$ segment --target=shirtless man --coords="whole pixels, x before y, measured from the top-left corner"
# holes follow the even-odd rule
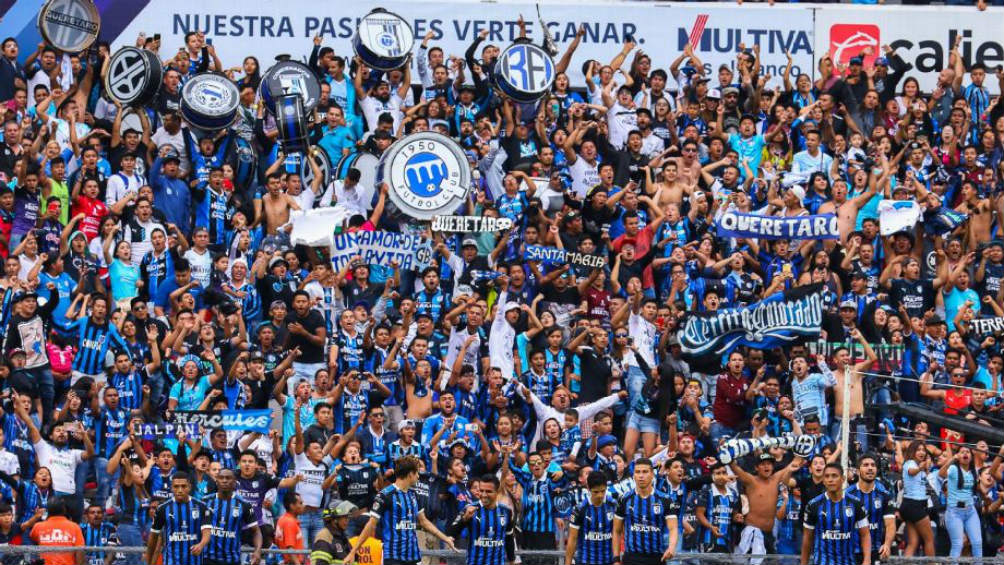
[[[266,235],[278,235],[278,228],[289,222],[290,210],[297,210],[301,209],[293,197],[281,192],[281,174],[276,172],[268,175],[266,183],[267,192],[261,200],[264,213]]]
[[[963,202],[954,210],[967,214],[969,218],[966,234],[967,248],[976,249],[981,242],[986,241],[987,234],[991,233],[991,226],[994,214],[989,199],[980,198],[979,192],[975,184],[969,180],[964,180],[961,187]]]
[[[854,231],[859,210],[876,194],[876,184],[870,184],[865,192],[848,200],[848,187],[845,179],[839,178],[833,182],[831,189],[832,193],[832,201],[824,202],[818,209],[818,214],[836,213],[837,217],[841,244],[846,245],[849,234]]]
[[[749,510],[745,517],[745,525],[741,532],[740,540],[736,547],[735,553],[761,555],[774,553],[773,527],[776,516],[779,492],[778,485],[787,483],[792,474],[798,470],[804,462],[804,458],[796,457],[787,467],[774,471],[774,457],[765,451],[760,455],[753,474],[741,468],[734,459],[730,464],[730,468],[744,487],[749,506]]]
[[[865,422],[862,418],[864,413],[862,371],[867,371],[878,358],[859,330],[855,328],[850,331],[850,337],[856,340],[862,345],[866,359],[853,365],[850,353],[846,347],[840,347],[834,352],[833,361],[836,366],[833,372],[836,379],[836,384],[833,388],[834,404],[831,432],[830,437],[837,438],[841,424],[841,419],[844,415],[843,395],[845,371],[850,368],[851,374],[849,388],[850,418],[856,434],[856,439],[861,445],[861,452],[867,452],[868,448]]]
[[[692,187],[696,187],[701,177],[701,173],[702,167],[698,158],[699,150],[697,143],[692,140],[687,140],[682,143],[681,151],[682,156],[668,160],[676,163],[678,167],[679,180],[686,185]]]
[[[647,189],[650,196],[658,195],[658,205],[662,210],[669,204],[673,204],[682,205],[683,201],[684,195],[691,195],[695,187],[684,182],[680,179],[678,162],[674,160],[669,160],[664,163],[662,173],[662,182],[652,182],[650,179],[646,184]],[[645,169],[648,174],[650,169]]]

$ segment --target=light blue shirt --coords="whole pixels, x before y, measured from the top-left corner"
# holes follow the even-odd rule
[[[926,482],[925,479],[928,472],[922,471],[912,476],[907,472],[911,469],[915,469],[919,467],[918,463],[911,458],[904,465],[902,475],[904,487],[904,498],[914,500],[927,500]]]
[[[804,380],[793,379],[791,384],[793,400],[796,408],[800,414],[817,413],[821,424],[824,428],[829,424],[826,400],[826,388],[836,386],[836,379],[832,372],[826,368],[825,373],[810,373]]]
[[[738,153],[740,160],[747,159],[749,167],[752,171],[756,172],[760,164],[764,147],[766,143],[763,135],[755,135],[748,138],[744,138],[736,132],[729,136],[729,146]],[[744,178],[745,174],[744,169],[740,167],[740,176]]]
[[[956,463],[948,468],[948,476],[945,482],[947,489],[947,503],[949,508],[957,507],[960,503],[966,506],[973,505],[973,490],[975,478],[975,472],[971,470],[967,473],[963,473],[962,488],[958,487],[960,468]]]
[[[954,319],[958,312],[963,306],[966,300],[970,300],[978,312],[979,306],[981,302],[980,297],[973,289],[961,290],[957,288],[953,288],[950,292],[944,293],[945,313],[945,319],[949,332],[956,330]]]
[[[818,148],[819,155],[813,156],[806,150],[796,153],[793,157],[792,168],[792,172],[801,174],[807,177],[814,172],[822,172],[829,180],[829,173],[833,158]]]

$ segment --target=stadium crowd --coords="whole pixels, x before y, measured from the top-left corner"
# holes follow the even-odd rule
[[[148,546],[147,554],[44,553],[45,563],[237,564],[242,543],[256,565],[269,547],[310,551],[268,559],[290,563],[418,563],[425,549],[459,548],[470,565],[503,565],[520,549],[560,549],[580,565],[651,565],[697,553],[780,553],[821,565],[865,564],[894,555],[993,556],[1004,543],[1004,484],[997,442],[894,412],[892,403],[917,403],[975,426],[1001,429],[1003,355],[996,337],[976,330],[974,320],[1004,316],[1004,244],[1000,239],[1004,183],[1004,110],[987,87],[1004,73],[953,53],[933,92],[923,92],[894,48],[861,53],[844,66],[821,54],[814,75],[762,76],[757,45],[740,47],[734,64],[710,70],[688,46],[668,68],[657,68],[634,42],[600,61],[575,56],[580,38],[563,47],[552,92],[535,104],[514,103],[492,88],[487,75],[501,48],[478,37],[463,55],[449,55],[425,35],[404,69],[380,73],[316,40],[300,52],[322,85],[309,140],[334,163],[360,152],[380,157],[398,138],[432,130],[454,138],[479,176],[459,214],[508,218],[513,227],[502,232],[438,233],[405,216],[387,214],[388,186],[361,186],[368,175],[355,167],[338,179],[286,171],[274,121],[257,95],[263,63],[254,57],[224,63],[204,35],[192,32],[178,51],[151,35],[136,42],[164,59],[163,85],[148,108],[124,108],[104,91],[109,45],[79,55],[3,40],[0,75],[3,124],[0,148],[0,336],[0,544]],[[820,284],[826,307],[819,336],[772,347],[741,346],[723,354],[688,355],[677,333],[691,316],[750,307],[766,297]],[[357,260],[333,270],[328,248],[290,244],[291,214],[317,207],[339,207],[346,220],[331,231],[401,231],[429,239],[433,265],[419,272]],[[225,73],[240,89],[241,109],[232,127],[199,137],[180,115],[181,88],[191,76],[208,70]],[[785,218],[834,213],[840,233],[836,240],[722,236],[717,220],[726,212]],[[776,437],[789,433],[816,438],[807,458],[776,447],[722,464],[718,448],[725,440]],[[274,414],[269,432],[184,426],[179,413],[266,410]],[[602,256],[606,266],[554,265],[523,259],[530,244]],[[882,228],[886,202],[911,202],[920,219],[892,233]],[[238,182],[237,137],[254,147],[256,168],[248,182]],[[878,349],[900,351],[895,364],[878,366]],[[816,354],[807,342],[852,343]],[[17,564],[23,556],[0,549],[0,562]],[[841,427],[852,430],[847,454],[841,453]]]

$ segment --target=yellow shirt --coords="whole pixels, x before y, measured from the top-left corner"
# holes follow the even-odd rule
[[[357,562],[361,565],[382,565],[382,542],[378,539],[371,537],[357,550]],[[354,537],[349,540],[353,547],[357,543],[358,537]]]

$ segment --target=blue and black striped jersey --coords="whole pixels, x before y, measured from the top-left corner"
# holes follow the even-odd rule
[[[855,556],[857,550],[854,533],[857,529],[868,526],[868,517],[859,499],[845,494],[837,501],[833,501],[824,493],[812,499],[806,506],[803,527],[805,535],[814,532],[812,555],[810,561],[817,565],[853,565],[857,562]]]
[[[876,551],[884,543],[885,535],[885,517],[894,518],[895,512],[893,505],[893,494],[881,483],[875,482],[874,487],[870,492],[866,493],[859,488],[860,483],[851,486],[847,489],[846,494],[860,500],[867,515],[871,537],[872,550]],[[853,545],[860,551],[859,533],[855,530],[853,534]]]
[[[554,523],[555,514],[553,498],[556,491],[564,486],[567,482],[563,476],[557,482],[546,475],[536,479],[531,473],[515,467],[510,459],[509,465],[511,471],[523,488],[522,503],[523,514],[521,524],[522,532],[549,533],[555,532]]]
[[[117,328],[107,320],[100,324],[93,322],[90,317],[82,317],[69,324],[67,330],[78,335],[79,343],[79,349],[74,356],[72,367],[74,371],[90,375],[103,374],[106,354],[112,349],[129,351],[128,345],[118,332]]]
[[[447,530],[447,534],[456,537],[464,534],[468,541],[466,564],[471,565],[504,565],[513,561],[515,547],[514,534],[514,513],[509,507],[499,506],[489,509],[479,504],[470,521],[465,521],[463,513],[459,514]]]
[[[706,551],[732,551],[731,529],[733,513],[739,511],[739,495],[735,490],[726,486],[722,491],[712,484],[704,487],[697,498],[697,509],[704,509],[705,517],[712,526],[717,527],[721,536],[716,536],[710,528],[702,528],[701,543]]]
[[[598,506],[593,505],[588,499],[579,504],[573,512],[569,522],[570,535],[577,535],[577,540],[575,560],[578,565],[604,565],[614,562],[611,542],[613,534],[613,522],[617,507],[616,503],[609,498]]]
[[[624,553],[660,555],[666,551],[665,536],[672,520],[672,527],[677,527],[676,522],[678,518],[679,509],[672,499],[656,490],[647,496],[642,496],[636,491],[631,491],[621,497],[618,503],[615,519],[623,521],[624,533]]]
[[[402,491],[394,485],[390,485],[377,494],[369,511],[369,516],[378,520],[378,527],[382,541],[384,561],[393,560],[409,562],[419,561],[421,558],[416,531],[418,516],[425,511],[419,507],[415,494],[410,491]]]
[[[257,522],[250,504],[233,494],[228,498],[222,498],[218,492],[216,495],[206,498],[205,503],[212,515],[212,529],[210,541],[205,551],[206,558],[216,561],[231,563],[240,563],[241,532],[256,526]]]
[[[103,521],[96,526],[86,522],[81,525],[81,530],[84,536],[84,545],[89,546],[104,546],[113,545],[118,541],[115,532],[115,528],[111,523]],[[86,556],[86,563],[89,565],[104,565],[106,554],[103,552],[89,552]]]
[[[201,565],[204,554],[193,555],[191,549],[200,541],[202,529],[213,529],[213,521],[211,513],[204,503],[192,498],[183,503],[173,497],[159,505],[156,511],[151,531],[160,535],[163,543],[163,565]]]

